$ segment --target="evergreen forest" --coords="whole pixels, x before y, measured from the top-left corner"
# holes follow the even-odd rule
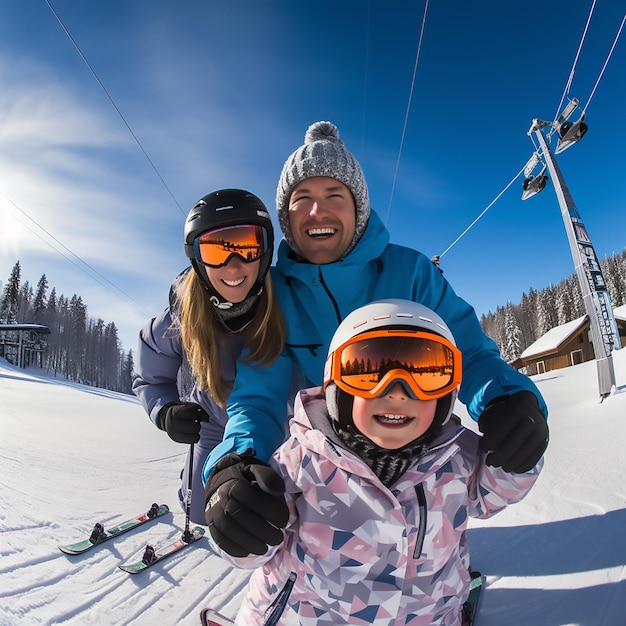
[[[42,351],[40,366],[49,372],[83,384],[130,394],[133,368],[133,357],[132,350],[125,352],[121,345],[115,323],[89,317],[87,306],[76,293],[70,297],[57,293],[54,287],[50,288],[45,274],[41,276],[35,287],[27,280],[22,281],[20,261],[17,261],[4,285],[0,299],[0,323],[23,324],[39,324],[51,329],[47,337],[47,347]],[[7,340],[6,335],[15,331],[0,331],[0,350],[4,347],[1,340]]]
[[[70,380],[97,387],[132,394],[133,353],[122,348],[115,323],[89,317],[87,307],[80,296],[74,294],[69,298],[49,286],[45,274],[40,277],[35,287],[27,280],[22,281],[20,261],[17,261],[4,285],[0,298],[0,323],[40,324],[50,328],[46,349],[42,352],[40,365],[43,369]],[[518,304],[508,302],[479,319],[485,333],[497,343],[505,360],[511,361],[520,355],[527,347],[552,328],[586,315],[577,276],[573,273],[558,284],[539,289],[530,288],[528,293],[523,293]],[[621,252],[603,260],[600,263],[613,308],[626,304],[626,248]],[[13,331],[0,331],[0,349],[3,334]]]
[[[574,273],[556,285],[551,285],[540,290],[530,288],[528,293],[523,293],[519,304],[507,303],[497,308],[495,312],[480,316],[480,322],[484,332],[496,342],[504,359],[509,362],[515,359],[529,346],[551,329],[581,317],[586,314],[579,282],[577,277]],[[623,251],[599,262],[613,308],[626,304],[626,247]]]

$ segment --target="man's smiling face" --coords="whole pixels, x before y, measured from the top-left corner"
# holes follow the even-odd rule
[[[312,264],[326,264],[340,260],[351,243],[355,233],[356,221],[356,210],[354,198],[346,185],[330,177],[312,177],[299,183],[292,192],[289,204],[289,215],[290,227],[294,242],[303,256]]]

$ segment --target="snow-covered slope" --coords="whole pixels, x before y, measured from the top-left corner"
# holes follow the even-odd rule
[[[209,605],[232,617],[236,613],[237,595],[246,584],[247,573],[233,570],[211,552],[206,539],[135,577],[118,570],[117,564],[140,557],[147,542],[159,545],[180,536],[186,518],[177,501],[178,478],[187,446],[174,443],[152,425],[135,398],[46,377],[37,370],[20,371],[0,359],[0,625],[34,624],[101,625],[199,625],[199,609]],[[603,403],[598,403],[596,369],[593,362],[535,377],[550,406],[551,441],[543,474],[528,499],[486,522],[473,522],[470,537],[473,565],[488,576],[480,610],[480,626],[615,626],[626,623],[626,455],[626,349],[614,354],[617,391]],[[172,513],[75,558],[62,554],[56,546],[87,536],[96,520],[108,527],[148,508],[153,501],[169,504]]]

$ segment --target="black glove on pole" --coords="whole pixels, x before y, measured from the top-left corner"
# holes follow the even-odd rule
[[[278,545],[283,539],[282,531],[288,520],[289,514],[284,495],[284,481],[271,467],[251,456],[232,453],[221,459],[210,474],[205,491],[205,513],[206,523],[216,544],[223,550],[234,557],[244,557],[252,554],[263,555],[271,545]]]
[[[545,416],[539,408],[537,398],[531,391],[521,391],[509,396],[501,396],[491,401],[478,419],[478,426],[483,435],[479,444],[479,450],[489,453],[486,458],[487,465],[497,467],[501,466],[506,472],[523,473],[532,469],[540,459],[548,445],[549,431]]]
[[[158,414],[158,424],[161,429],[166,431],[172,440],[179,443],[186,443],[191,444],[199,441],[200,425],[200,421],[209,421],[209,416],[205,410],[199,405],[191,402],[177,403],[172,402],[167,404],[161,408]]]

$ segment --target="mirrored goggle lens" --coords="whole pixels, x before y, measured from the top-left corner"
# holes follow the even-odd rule
[[[424,399],[436,398],[449,394],[461,381],[461,355],[457,348],[443,338],[426,333],[397,336],[391,331],[380,331],[361,335],[339,349],[335,357],[333,379],[348,392],[365,397],[374,397],[388,390],[395,379],[402,380],[410,386],[417,398]]]
[[[233,254],[238,256],[245,262],[252,262],[258,260],[267,248],[267,238],[265,230],[262,226],[254,225],[239,225],[208,231],[197,237],[194,242],[196,259],[202,264],[217,267],[226,264]]]

